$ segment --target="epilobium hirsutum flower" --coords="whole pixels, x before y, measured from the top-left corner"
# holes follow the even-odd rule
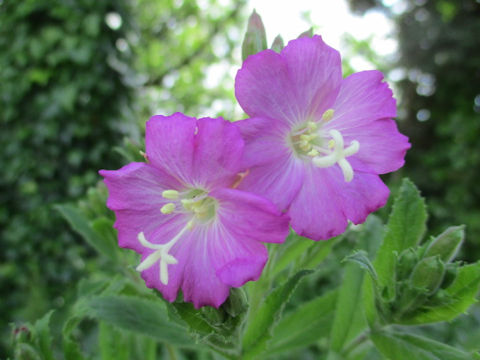
[[[168,301],[176,300],[178,289],[182,289],[185,301],[192,301],[196,307],[207,305],[219,307],[228,296],[230,287],[238,287],[248,281],[258,279],[267,260],[267,250],[260,241],[282,243],[288,232],[288,216],[280,213],[270,201],[253,194],[231,188],[238,181],[244,144],[236,125],[220,119],[203,118],[198,120],[177,113],[171,116],[155,116],[148,121],[146,127],[146,157],[149,163],[131,163],[116,171],[100,170],[109,190],[108,207],[115,212],[120,246],[134,250],[142,255],[141,263],[137,266],[148,286],[159,290]]]
[[[246,166],[250,166],[250,173],[239,187],[263,195],[272,200],[282,209],[288,209],[292,226],[297,233],[316,240],[329,238],[343,232],[347,225],[347,219],[356,224],[363,222],[368,214],[384,205],[390,192],[378,175],[396,170],[403,165],[406,151],[410,146],[407,138],[399,133],[393,118],[396,114],[396,104],[391,91],[383,81],[383,75],[377,71],[367,71],[356,73],[342,80],[340,53],[324,43],[319,35],[292,40],[279,54],[269,49],[248,57],[236,77],[235,88],[237,100],[251,118],[238,123],[246,140]]]

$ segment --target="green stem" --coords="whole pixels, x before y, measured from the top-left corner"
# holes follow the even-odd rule
[[[346,356],[347,355],[354,350],[359,346],[368,340],[369,331],[367,330],[361,334],[347,345],[342,352],[342,354]]]
[[[168,353],[169,355],[169,359],[172,360],[177,360],[177,356],[174,347],[167,343],[165,345]]]

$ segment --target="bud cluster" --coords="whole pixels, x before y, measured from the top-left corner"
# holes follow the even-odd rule
[[[396,257],[395,272],[396,284],[395,293],[387,298],[386,294],[381,294],[376,306],[386,322],[391,323],[404,323],[425,310],[440,306],[446,306],[454,300],[446,290],[453,284],[462,262],[453,262],[456,255],[462,244],[464,237],[464,226],[457,226],[449,228],[437,237],[433,237],[423,245],[409,248],[403,251]]]

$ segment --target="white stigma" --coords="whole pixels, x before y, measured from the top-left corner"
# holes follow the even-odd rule
[[[329,131],[329,133],[332,139],[329,143],[329,147],[334,149],[328,154],[323,156],[317,156],[313,158],[313,162],[315,166],[323,168],[332,166],[337,162],[342,171],[345,181],[348,182],[352,181],[354,174],[353,168],[352,167],[346,158],[355,154],[359,151],[359,143],[357,140],[353,140],[348,147],[344,148],[344,142],[343,137],[339,131],[334,129]]]
[[[135,269],[140,272],[148,269],[159,261],[159,275],[161,283],[167,286],[169,281],[168,269],[168,265],[174,265],[178,263],[177,259],[168,252],[178,240],[184,235],[186,231],[191,229],[193,225],[191,220],[179,231],[179,233],[165,244],[155,244],[148,241],[145,237],[144,233],[140,232],[138,235],[138,239],[141,245],[149,249],[156,250],[146,257]]]

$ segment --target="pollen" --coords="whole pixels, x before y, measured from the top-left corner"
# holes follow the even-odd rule
[[[172,213],[175,209],[175,204],[173,203],[168,203],[164,205],[163,205],[160,211],[164,214],[168,214]]]
[[[333,118],[334,114],[334,110],[332,109],[328,109],[323,113],[322,118],[323,121],[326,122],[330,121]]]
[[[179,198],[179,192],[175,190],[166,190],[162,192],[162,197],[166,199],[170,199],[174,200]]]

